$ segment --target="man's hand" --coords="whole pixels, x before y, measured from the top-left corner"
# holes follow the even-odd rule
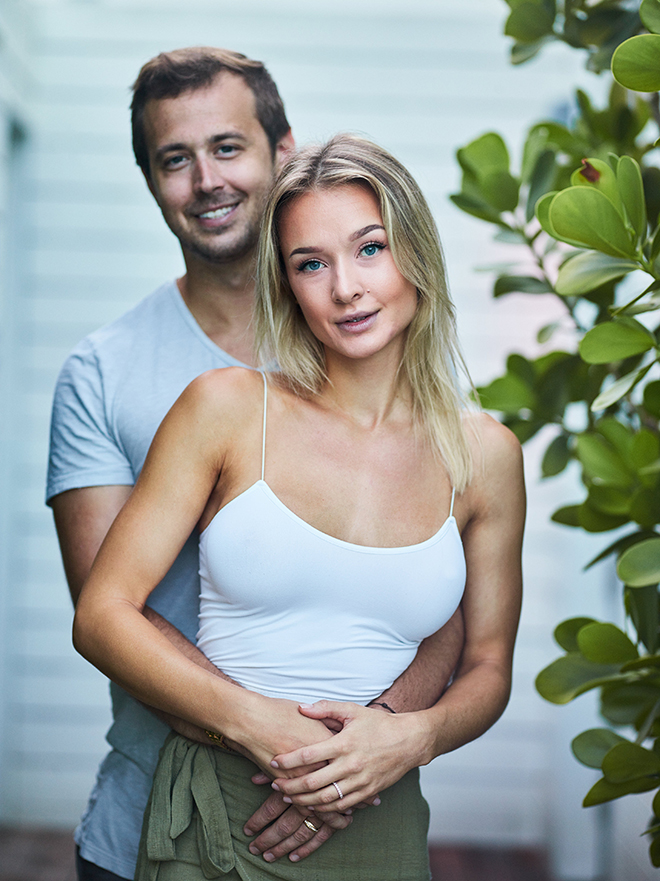
[[[244,833],[248,836],[259,835],[249,844],[249,851],[255,855],[261,854],[268,863],[287,855],[293,863],[301,860],[320,848],[338,830],[346,828],[352,821],[352,816],[334,812],[328,813],[321,819],[308,809],[295,807],[284,802],[282,794],[273,792],[245,824]],[[252,777],[252,782],[261,785],[272,782],[268,776],[260,772]]]

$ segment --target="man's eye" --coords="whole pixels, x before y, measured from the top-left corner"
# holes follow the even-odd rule
[[[380,243],[375,242],[371,242],[364,245],[360,250],[360,254],[364,256],[369,257],[375,256],[378,252],[384,249],[384,245]]]
[[[166,158],[163,163],[164,167],[168,169],[176,168],[185,162],[186,157],[182,155],[175,155]]]
[[[216,153],[224,157],[235,155],[237,151],[237,147],[234,145],[228,144],[224,144],[217,147]]]

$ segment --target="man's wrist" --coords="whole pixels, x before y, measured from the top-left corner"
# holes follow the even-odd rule
[[[379,700],[377,701],[372,701],[366,706],[373,708],[377,707],[382,709],[392,714],[396,714],[396,710],[391,707],[388,703],[384,701]]]

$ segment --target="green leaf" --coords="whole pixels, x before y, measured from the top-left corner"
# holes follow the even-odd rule
[[[600,192],[608,198],[619,214],[622,214],[622,202],[615,172],[608,162],[596,158],[582,159],[582,167],[572,172],[570,180],[572,186],[584,186]]]
[[[594,400],[590,409],[594,412],[607,408],[618,401],[636,386],[646,374],[652,365],[648,365],[640,370],[634,370],[616,381],[611,385]]]
[[[632,447],[634,436],[633,430],[613,416],[604,416],[595,424],[596,432],[606,439],[623,458],[626,463],[630,464],[628,461]]]
[[[561,327],[561,322],[557,321],[558,322],[553,322],[542,327],[537,334],[537,342],[542,344],[548,341],[559,327]]]
[[[550,11],[545,3],[532,0],[520,0],[513,8],[506,22],[504,32],[506,36],[512,37],[516,40],[523,43],[532,43],[547,35],[552,33],[554,22],[554,14]]]
[[[643,183],[640,168],[636,161],[629,156],[622,156],[619,160],[616,173],[618,188],[629,219],[639,238],[646,234],[647,222]]]
[[[586,432],[577,436],[577,443],[576,448],[577,456],[589,478],[605,485],[627,488],[632,484],[633,475],[620,455],[606,439],[595,433]]]
[[[587,570],[613,553],[617,553],[638,542],[653,535],[647,530],[639,530],[634,532],[616,540],[608,546],[595,557],[585,565],[584,569]]]
[[[660,536],[645,540],[634,545],[623,552],[620,557],[617,564],[617,574],[624,583],[630,587],[642,587],[660,582]]]
[[[567,703],[579,695],[591,689],[610,682],[615,677],[619,670],[619,665],[605,664],[598,664],[587,660],[578,653],[570,653],[553,662],[538,674],[536,681],[536,689],[542,697],[552,703],[561,704]]]
[[[613,746],[604,757],[602,767],[603,773],[607,781],[611,783],[626,783],[653,775],[657,777],[660,773],[660,757],[638,744],[624,740]],[[660,785],[660,779],[657,779],[655,785]]]
[[[653,33],[660,34],[660,0],[643,0],[639,12],[641,20],[647,29]]]
[[[553,35],[548,35],[532,43],[527,43],[515,42],[511,49],[510,60],[513,65],[517,65],[525,62],[536,56],[543,47],[545,45],[555,39]]]
[[[625,739],[610,729],[604,728],[595,728],[582,732],[573,739],[571,746],[576,759],[588,767],[601,769],[603,758],[610,749],[617,744],[625,741]]]
[[[660,868],[660,837],[656,837],[650,844],[649,854],[652,865],[656,868]]]
[[[538,155],[531,175],[526,210],[526,221],[529,222],[534,216],[536,203],[540,197],[552,189],[556,175],[556,167],[555,154],[553,150],[545,149]]]
[[[659,636],[660,608],[658,588],[654,585],[632,589],[624,587],[624,601],[626,610],[637,632],[639,638],[649,652],[656,653],[660,644]]]
[[[642,717],[646,717],[657,701],[660,696],[660,689],[656,686],[643,682],[632,682],[627,678],[620,681],[605,685],[601,692],[601,712],[606,719],[616,725],[632,725]]]
[[[630,272],[638,269],[639,265],[635,262],[592,251],[587,251],[571,257],[563,263],[559,270],[557,281],[555,285],[556,292],[564,296],[576,296],[592,290],[614,279],[620,278]]]
[[[466,213],[485,221],[497,224],[501,224],[500,214],[485,202],[463,193],[450,195],[450,200],[460,209]]]
[[[510,163],[508,150],[505,143],[499,134],[492,132],[482,135],[457,151],[457,158],[462,168],[471,172],[476,178],[480,180],[495,172],[503,171],[508,172]]]
[[[590,487],[588,500],[591,507],[603,513],[611,515],[625,515],[630,516],[631,497],[629,489],[623,489],[615,487],[600,485],[594,485]]]
[[[654,463],[660,455],[660,435],[645,428],[642,428],[633,435],[630,446],[630,457],[631,463],[638,473],[642,473],[643,469]]]
[[[568,506],[564,506],[556,510],[551,516],[551,521],[563,525],[574,527],[580,527],[579,516],[581,505],[570,505]]]
[[[625,87],[634,91],[649,92],[658,91],[660,87],[660,36],[655,34],[645,34],[631,37],[620,45],[614,53],[612,60],[612,72],[615,79]]]
[[[624,783],[610,783],[605,778],[601,778],[591,788],[583,800],[583,807],[589,807],[604,803],[629,794],[653,790],[658,786],[658,781],[650,778],[644,778]]]
[[[660,494],[656,485],[650,487],[642,487],[635,492],[630,505],[630,518],[642,526],[650,529],[656,524],[660,522]]]
[[[585,334],[579,345],[579,352],[582,359],[588,363],[594,364],[611,363],[645,352],[654,347],[656,338],[639,322],[632,318],[623,317],[604,322],[595,326]]]
[[[637,650],[627,635],[613,624],[596,622],[585,626],[579,632],[577,638],[579,650],[585,658],[599,664],[621,664],[639,657]]]
[[[562,472],[566,467],[570,459],[569,435],[559,434],[548,446],[543,457],[541,469],[544,477],[554,476]]]
[[[503,170],[497,170],[481,177],[480,182],[481,191],[487,203],[499,211],[512,211],[517,208],[520,182],[507,171]]]
[[[578,652],[578,634],[581,629],[587,625],[596,623],[594,619],[586,617],[576,617],[562,622],[556,627],[553,636],[558,645],[567,652]]]
[[[499,277],[496,281],[494,287],[494,297],[498,297],[511,292],[516,292],[533,294],[552,293],[552,288],[546,280],[537,278],[533,276],[511,276],[505,275]]]
[[[659,418],[660,418],[660,380],[656,380],[647,384],[644,389],[643,400],[643,404],[646,411],[650,414]]]
[[[588,501],[580,506],[578,512],[579,526],[587,532],[596,533],[610,531],[627,523],[630,518],[626,515],[616,515],[604,513],[589,505]]]
[[[477,389],[482,405],[485,409],[496,410],[508,413],[515,413],[524,409],[534,409],[536,402],[535,396],[529,386],[516,375],[507,374],[494,380],[486,387],[481,387]]]
[[[557,193],[549,204],[548,213],[551,226],[555,231],[558,238],[571,244],[577,242],[583,247],[594,249],[613,256],[634,258],[637,252],[621,216],[608,197],[598,190],[583,186],[573,186]]]

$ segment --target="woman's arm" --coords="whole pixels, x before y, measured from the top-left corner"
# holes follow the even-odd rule
[[[74,623],[74,644],[81,654],[140,701],[207,729],[221,732],[246,749],[265,768],[274,754],[332,736],[321,722],[301,717],[294,702],[269,699],[226,681],[185,658],[169,640],[141,614],[149,593],[163,578],[203,513],[234,440],[250,435],[251,419],[261,421],[262,381],[260,375],[250,371],[227,369],[206,374],[194,381],[176,403],[157,432],[137,485],[110,529],[79,598]]]
[[[510,693],[512,656],[521,602],[521,551],[525,504],[521,449],[513,434],[488,417],[480,417],[480,446],[484,452],[475,454],[476,474],[463,499],[472,512],[463,534],[468,576],[464,598],[465,646],[454,682],[437,704],[425,711],[395,715],[349,704],[322,702],[301,711],[314,718],[333,715],[344,727],[332,740],[274,758],[278,768],[288,774],[298,765],[327,761],[327,767],[291,780],[277,779],[274,785],[296,804],[314,806],[317,812],[327,809],[344,810],[393,784],[412,767],[428,763],[436,756],[453,750],[484,733],[502,715]],[[333,783],[337,783],[344,797],[340,799]]]

